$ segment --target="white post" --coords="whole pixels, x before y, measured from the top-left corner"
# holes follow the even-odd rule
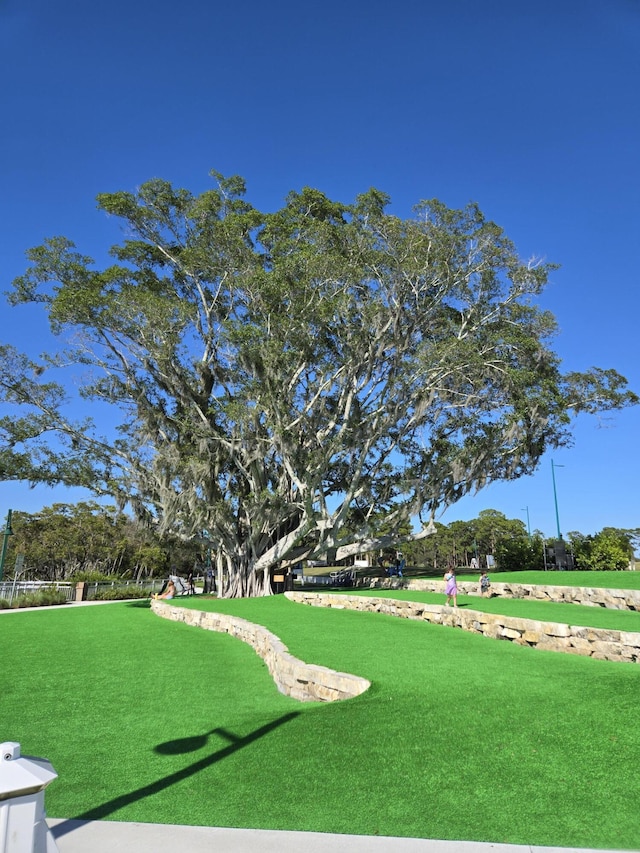
[[[58,776],[49,762],[45,759],[21,756],[19,743],[13,742],[0,743],[0,853],[58,853],[58,849],[46,823],[44,805],[44,788]]]

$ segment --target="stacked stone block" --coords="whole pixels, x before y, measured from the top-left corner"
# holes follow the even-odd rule
[[[521,599],[530,598],[534,600],[560,602],[603,607],[609,609],[623,609],[640,611],[640,590],[608,589],[554,585],[542,585],[511,583],[497,583],[491,582],[491,596]],[[443,580],[417,579],[407,581],[403,588],[424,591],[430,591],[444,594],[445,585]],[[479,582],[457,581],[459,593],[469,595],[479,595]],[[373,580],[368,586],[375,588],[379,583]]]
[[[161,617],[209,630],[226,633],[249,644],[264,661],[280,692],[302,701],[335,701],[351,698],[364,692],[370,685],[369,681],[355,675],[335,671],[325,667],[306,663],[290,654],[286,645],[275,635],[262,626],[234,616],[174,606],[163,601],[151,600],[151,610]]]
[[[520,645],[546,650],[589,656],[593,658],[614,661],[640,662],[640,633],[601,629],[513,617],[439,605],[365,596],[354,596],[307,592],[286,592],[286,597],[295,602],[310,605],[379,613],[453,627],[495,639],[507,640]]]

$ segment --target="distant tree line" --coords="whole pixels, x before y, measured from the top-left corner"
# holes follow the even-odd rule
[[[202,547],[170,536],[162,536],[113,507],[90,501],[76,504],[58,503],[32,514],[16,511],[12,513],[12,535],[9,539],[5,569],[5,575],[12,576],[17,556],[22,555],[21,578],[45,580],[92,579],[101,576],[114,576],[136,580],[167,575],[173,569],[181,573],[189,569],[203,557]]]
[[[161,534],[113,507],[90,501],[76,504],[57,503],[34,514],[14,511],[4,574],[11,577],[17,555],[22,555],[21,577],[45,580],[91,579],[100,576],[114,576],[136,580],[167,575],[171,570],[184,574],[196,564],[204,564],[208,555],[202,544]],[[436,532],[429,537],[401,546],[407,564],[437,571],[453,566],[471,571],[475,565],[487,567],[487,556],[492,558],[496,568],[503,571],[537,570],[553,566],[545,550],[553,543],[537,531],[530,535],[521,519],[509,519],[499,511],[487,509],[470,521],[454,521],[447,525],[436,523]],[[627,568],[640,541],[640,529],[630,530],[606,527],[598,533],[586,535],[576,531],[567,534],[567,549],[573,555],[575,568],[585,570],[611,570]],[[382,513],[377,522],[382,534],[390,536],[392,532]]]
[[[624,569],[628,567],[629,563],[634,557],[634,549],[640,542],[640,529],[620,529],[612,527],[605,527],[598,533],[594,535],[585,535],[576,531],[568,533],[568,537],[576,563],[576,567],[585,570],[601,570]]]
[[[477,518],[469,521],[455,521],[447,525],[436,523],[436,534],[404,547],[403,551],[408,563],[436,570],[444,570],[451,566],[470,569],[475,565],[487,567],[487,556],[493,558],[496,568],[502,571],[537,570],[554,567],[550,554],[554,539],[546,539],[541,532],[536,530],[530,535],[521,519],[509,519],[499,511],[489,509],[481,512]],[[620,529],[606,526],[600,532],[588,535],[575,531],[567,535],[567,551],[572,554],[575,570],[625,570],[634,557],[634,546],[640,545],[640,529]]]

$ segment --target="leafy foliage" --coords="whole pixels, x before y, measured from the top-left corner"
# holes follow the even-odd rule
[[[5,599],[0,599],[0,609],[14,609],[60,605],[66,603],[66,596],[64,592],[53,589],[49,589],[31,593],[27,593],[17,596],[10,602]]]
[[[90,596],[90,600],[102,600],[106,601],[140,599],[149,599],[149,590],[137,587],[129,586],[127,587],[116,587],[100,590],[96,593]]]
[[[27,253],[32,267],[13,283],[12,303],[41,303],[67,348],[34,362],[6,347],[1,349],[0,397],[15,410],[0,421],[0,469],[4,478],[83,485],[133,508],[139,518],[186,538],[206,537],[218,564],[219,586],[229,596],[268,593],[271,567],[306,556],[338,558],[394,543],[416,516],[423,527],[404,536],[407,541],[432,533],[436,510],[495,480],[514,478],[533,471],[545,450],[569,443],[572,414],[615,409],[638,401],[619,374],[609,369],[563,375],[550,343],[555,332],[554,316],[535,305],[553,265],[520,261],[510,240],[473,205],[454,211],[436,200],[421,203],[410,220],[391,216],[385,209],[389,199],[375,188],[344,205],[311,188],[289,194],[281,210],[263,214],[244,200],[244,181],[213,173],[217,186],[197,196],[156,178],[136,191],[99,195],[99,208],[123,221],[127,236],[111,250],[115,262],[101,271],[66,238],[56,237]],[[48,370],[76,367],[82,397],[118,407],[123,414],[115,437],[102,435],[88,422],[70,418],[62,384],[43,380]],[[377,535],[370,521],[383,512],[393,535]]]
[[[33,514],[14,511],[12,518],[13,535],[9,540],[8,556],[10,564],[15,555],[23,554],[25,570],[23,577],[43,580],[94,581],[112,580],[114,576],[138,579],[167,574],[171,566],[181,570],[192,567],[202,550],[198,544],[177,541],[168,534],[161,538],[155,531],[147,529],[113,507],[101,505],[95,502],[81,502],[75,505],[59,503]]]
[[[638,531],[606,527],[594,535],[584,535],[576,531],[569,533],[568,536],[576,562],[576,568],[597,571],[626,569],[634,555],[633,541],[637,539]]]
[[[493,556],[500,571],[518,571],[538,569],[543,567],[542,538],[538,533],[530,537],[523,522],[519,519],[510,519],[495,509],[482,510],[476,519],[452,522],[448,525],[436,524],[436,533],[427,539],[412,544],[406,550],[411,562],[440,571],[450,566],[469,568],[473,559],[478,560],[478,566],[486,567],[486,555]]]
[[[545,563],[543,552],[544,545],[553,546],[554,539],[546,542],[539,530],[529,536],[524,524],[520,519],[509,519],[501,512],[494,510],[483,510],[475,520],[453,522],[448,525],[437,524],[435,534],[427,539],[411,544],[404,549],[410,563],[435,570],[443,570],[451,566],[468,569],[474,556],[484,567],[486,555],[493,555],[499,572],[518,572],[542,570]],[[609,571],[627,569],[634,555],[633,543],[638,540],[638,531],[606,527],[597,533],[586,535],[576,531],[569,533],[567,546],[575,560],[575,570]]]

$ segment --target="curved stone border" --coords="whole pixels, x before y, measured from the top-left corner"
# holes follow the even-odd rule
[[[157,615],[170,620],[182,622],[188,625],[228,634],[249,644],[264,661],[279,691],[301,701],[320,701],[329,702],[352,698],[366,691],[371,686],[368,680],[351,674],[338,672],[322,666],[305,663],[290,654],[287,647],[277,636],[261,626],[231,615],[203,611],[171,605],[163,601],[151,600],[151,609]]]
[[[505,639],[520,645],[533,647],[544,650],[576,654],[609,661],[640,662],[640,633],[611,630],[532,620],[452,607],[385,598],[304,592],[286,592],[285,596],[291,601],[303,604],[378,613],[454,627],[496,639]]]
[[[579,604],[589,606],[596,606],[612,609],[640,611],[640,591],[633,590],[552,585],[542,585],[513,583],[497,583],[491,582],[491,596],[515,598],[519,599],[528,598],[536,600]],[[444,594],[445,582],[440,580],[416,579],[408,581],[405,588],[423,591],[431,591]],[[470,595],[479,595],[479,584],[475,582],[458,581],[458,589],[460,593]]]

